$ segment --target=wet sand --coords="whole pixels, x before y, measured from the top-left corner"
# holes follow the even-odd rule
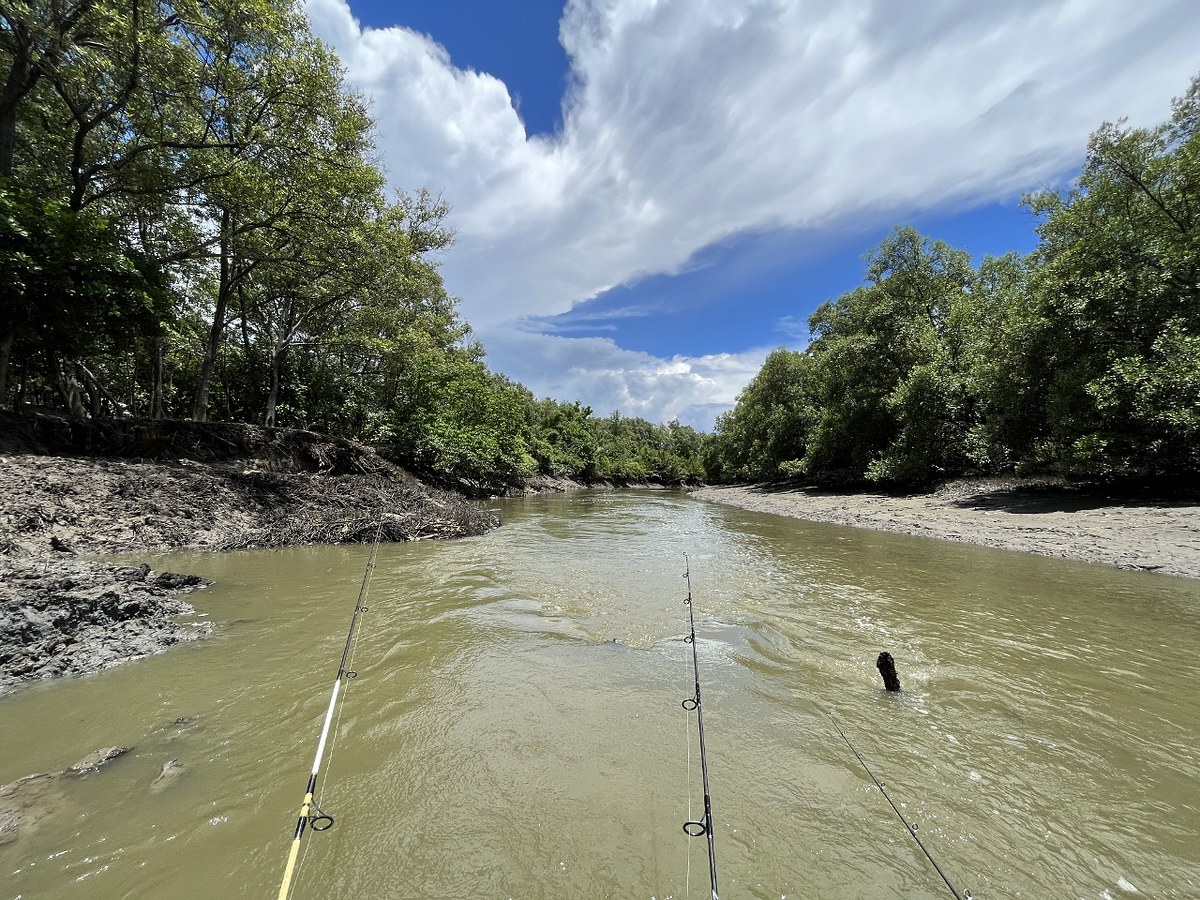
[[[757,486],[702,487],[692,496],[752,510],[807,520],[949,540],[1185,577],[1200,578],[1200,503],[1105,496],[1097,492],[995,480],[956,481],[929,493],[908,495]]]

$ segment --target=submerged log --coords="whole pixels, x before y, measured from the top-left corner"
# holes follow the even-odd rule
[[[897,692],[902,691],[894,660],[891,654],[885,651],[880,653],[877,659],[876,665],[884,681],[886,691]]]

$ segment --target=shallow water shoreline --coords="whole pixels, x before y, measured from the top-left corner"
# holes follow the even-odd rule
[[[148,566],[115,566],[101,561],[117,553],[137,560],[137,554],[184,547],[211,550],[370,541],[377,531],[384,542],[479,534],[499,524],[495,517],[461,496],[431,488],[365,448],[344,443],[316,444],[317,454],[333,460],[341,452],[344,472],[303,470],[287,453],[312,446],[314,436],[273,430],[275,444],[254,449],[261,455],[207,462],[184,457],[161,461],[95,456],[58,456],[33,452],[3,452],[12,435],[0,436],[0,692],[41,678],[90,673],[168,648],[208,632],[176,621],[193,609],[176,593],[199,586],[202,580],[150,571]],[[225,427],[220,434],[237,437],[240,432]]]

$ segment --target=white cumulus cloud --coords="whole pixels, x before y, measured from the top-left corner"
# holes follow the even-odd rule
[[[740,232],[887,223],[923,211],[1003,199],[1060,179],[1080,162],[1088,134],[1103,121],[1127,116],[1135,125],[1161,121],[1195,72],[1200,25],[1189,0],[1010,0],[1006,3],[770,0],[569,0],[559,32],[573,71],[561,131],[553,136],[528,137],[505,84],[488,74],[459,69],[434,39],[403,28],[363,29],[344,0],[307,0],[313,28],[339,51],[353,85],[372,100],[383,161],[394,185],[445,193],[460,240],[445,262],[446,283],[488,347],[492,366],[513,376],[540,352],[553,361],[564,338],[516,337],[521,318],[559,314],[615,285],[679,271],[702,249]],[[581,385],[578,397],[597,409],[623,392],[629,414],[667,415],[682,396],[698,404],[705,379],[677,374],[675,364],[706,370],[706,361],[634,361]],[[559,395],[554,375],[532,369],[521,379],[537,393]],[[528,356],[518,362],[505,348],[518,344]]]
[[[517,329],[497,329],[488,349],[510,361],[505,372],[540,395],[568,400],[580,399],[602,417],[615,409],[625,416],[665,422],[676,418],[683,424],[706,430],[720,412],[731,408],[739,392],[761,367],[771,348],[756,348],[740,352],[664,359],[645,353],[623,349],[607,338],[570,338],[532,333]]]

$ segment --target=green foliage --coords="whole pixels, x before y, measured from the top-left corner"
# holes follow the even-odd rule
[[[0,337],[10,343],[18,364],[21,389],[26,392],[42,389],[56,391],[70,407],[80,398],[72,393],[78,367],[90,373],[82,361],[89,358],[105,359],[126,350],[128,337],[152,338],[160,334],[171,313],[171,297],[161,272],[124,246],[112,224],[100,216],[70,210],[60,203],[40,201],[0,178],[0,296]],[[92,382],[94,412],[105,402],[111,410],[116,405],[111,392],[98,391],[99,384]],[[7,372],[0,374],[0,385],[7,380]]]
[[[389,427],[392,449],[415,469],[438,480],[500,490],[534,474],[536,465],[521,436],[523,395],[505,380],[493,377],[471,353],[461,352],[425,354],[410,369],[401,390],[407,402],[394,406]]]
[[[592,478],[597,476],[597,436],[591,424],[591,409],[578,403],[565,404],[548,399],[532,403],[529,420],[529,444],[540,474],[561,478]]]
[[[581,405],[534,399],[528,390],[488,371],[439,275],[436,254],[451,244],[447,204],[425,192],[385,196],[384,178],[372,160],[372,123],[361,100],[346,89],[339,61],[311,32],[301,4],[291,0],[177,0],[169,4],[88,0],[71,4],[13,3],[0,10],[0,177],[0,241],[0,403],[17,396],[40,405],[64,404],[75,415],[142,414],[225,418],[311,428],[386,444],[415,468],[444,481],[497,491],[537,474],[576,479],[656,480],[677,483],[699,477],[702,438],[691,429],[614,416],[600,421]]]
[[[973,276],[968,254],[924,237],[911,228],[897,228],[868,258],[867,285],[820,307],[809,320],[815,339],[809,350],[815,361],[818,412],[804,462],[810,471],[846,471],[882,480],[922,479],[945,462],[940,455],[952,456],[956,449],[944,446],[947,436],[930,413],[949,399],[954,386],[946,347],[948,322]]]
[[[960,464],[967,454],[966,435],[959,418],[945,413],[967,408],[961,333],[974,277],[968,255],[907,228],[897,228],[867,259],[867,284],[819,307],[809,319],[814,340],[804,353],[777,349],[740,397],[736,408],[720,418],[705,462],[710,476],[721,478],[766,479],[799,476],[861,478],[883,481],[921,481]]]
[[[809,321],[814,340],[802,355],[777,351],[718,425],[704,459],[709,476],[714,478],[839,477],[908,484],[967,471],[1052,471],[1079,478],[1195,476],[1200,454],[1200,153],[1200,82],[1198,78],[1175,104],[1171,121],[1151,130],[1106,123],[1092,136],[1082,174],[1072,191],[1033,195],[1026,203],[1041,218],[1039,250],[1028,259],[1009,256],[985,260],[974,270],[966,254],[904,228],[895,230],[868,258],[866,284],[818,308]]]
[[[1088,394],[1103,422],[1120,423],[1121,427],[1083,435],[1071,444],[1070,467],[1088,474],[1114,468],[1121,474],[1152,475],[1195,472],[1200,468],[1200,335],[1191,332],[1183,319],[1169,320],[1147,353],[1117,358],[1102,377],[1087,385]]]
[[[686,482],[698,479],[849,478],[908,484],[967,470],[1043,469],[1083,477],[1195,475],[1200,436],[1200,78],[1175,105],[1171,121],[1151,130],[1106,123],[1092,137],[1079,183],[1065,193],[1043,192],[1027,199],[1039,222],[1040,247],[1030,258],[986,259],[975,269],[965,252],[900,227],[868,255],[863,285],[820,306],[809,319],[813,342],[802,352],[775,350],[710,438],[675,423],[661,425],[546,399],[489,372],[438,271],[437,254],[451,244],[447,204],[423,191],[389,197],[372,155],[372,123],[361,100],[346,89],[339,61],[312,33],[299,0],[176,0],[170,4],[86,0],[74,4],[8,3],[0,8],[0,336],[0,402],[63,406],[75,415],[193,415],[299,426],[385,443],[414,466],[441,479],[496,491],[535,475],[586,480]]]
[[[648,481],[666,484],[679,484],[697,481],[704,470],[701,461],[703,437],[693,429],[674,421],[662,426],[639,418],[626,418],[615,412],[604,418],[595,418],[590,408],[577,402],[563,403],[547,398],[535,401],[530,394],[527,399],[525,439],[540,475],[583,482],[608,481],[620,483],[638,483]]]
[[[1036,449],[1038,461],[1077,476],[1138,476],[1177,473],[1190,457],[1188,425],[1198,400],[1188,393],[1187,361],[1192,336],[1200,334],[1200,88],[1200,79],[1195,79],[1185,96],[1175,102],[1172,120],[1154,129],[1130,129],[1122,123],[1104,125],[1092,136],[1085,165],[1076,188],[1064,195],[1041,193],[1028,201],[1044,218],[1039,230],[1042,240],[1032,284],[1031,337],[1054,356],[1053,376],[1033,388],[1046,413]],[[1149,376],[1158,367],[1165,367],[1172,375]]]
[[[768,356],[763,367],[742,393],[735,409],[721,416],[717,423],[715,438],[707,453],[707,466],[710,472],[719,471],[719,477],[737,479],[764,480],[795,473],[804,467],[800,460],[806,456],[809,435],[817,419],[816,398],[812,395],[814,362],[812,356],[779,348]]]

